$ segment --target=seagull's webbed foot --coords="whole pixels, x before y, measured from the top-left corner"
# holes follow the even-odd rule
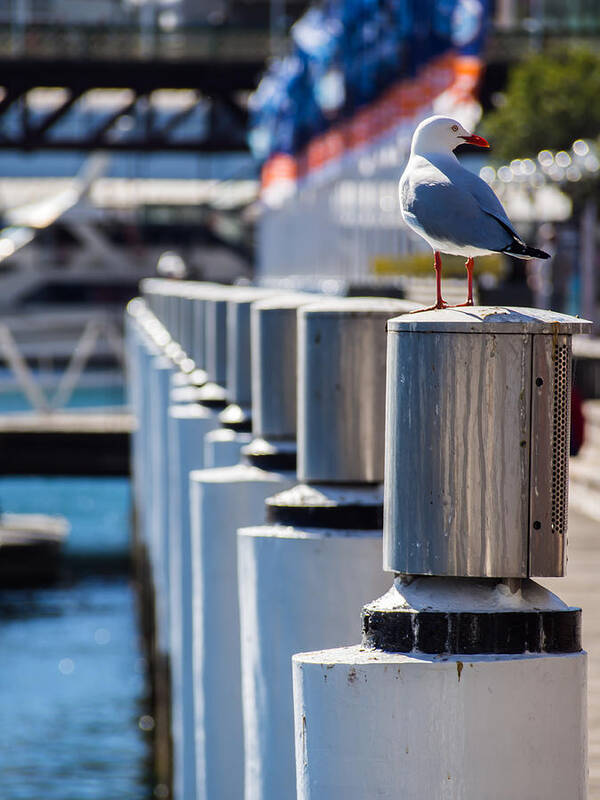
[[[436,304],[428,307],[420,308],[414,310],[408,313],[412,314],[427,311],[437,310],[442,309],[453,307],[453,306],[448,305],[443,299],[440,304]]]
[[[464,302],[464,303],[455,304],[445,307],[452,308],[458,308],[462,307],[473,306],[474,304],[473,300],[472,299]]]

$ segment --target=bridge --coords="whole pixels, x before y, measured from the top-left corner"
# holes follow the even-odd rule
[[[16,32],[14,25],[0,23],[0,149],[94,150],[224,152],[246,150],[247,97],[257,84],[267,56],[283,43],[264,28],[197,26],[169,31],[131,27],[31,24]],[[112,107],[90,102],[96,90],[120,90]]]

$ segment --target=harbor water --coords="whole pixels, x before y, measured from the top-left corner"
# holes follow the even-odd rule
[[[147,676],[137,618],[134,591],[129,572],[130,487],[128,478],[44,477],[5,477],[0,479],[0,510],[7,512],[61,514],[68,519],[72,529],[64,548],[61,578],[52,585],[39,588],[0,590],[0,683],[2,690],[0,737],[0,797],[4,800],[142,800],[157,795],[152,783],[151,754],[153,722],[149,705]]]

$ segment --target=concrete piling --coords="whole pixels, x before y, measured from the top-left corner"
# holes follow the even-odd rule
[[[274,293],[270,290],[248,287],[236,287],[230,291],[224,302],[211,304],[211,313],[221,327],[221,334],[219,340],[224,345],[220,350],[215,345],[214,352],[220,355],[220,379],[226,389],[224,406],[219,413],[220,427],[205,438],[204,464],[208,469],[238,464],[241,448],[250,443],[251,419],[250,411],[251,397],[250,359],[250,307],[252,302]]]
[[[194,670],[198,798],[243,797],[244,756],[243,750],[236,539],[237,528],[244,524],[263,522],[265,513],[264,501],[268,495],[293,484],[295,461],[295,420],[283,426],[262,412],[258,429],[252,422],[253,434],[240,432],[234,428],[213,432],[232,435],[229,441],[239,448],[245,443],[242,463],[191,472],[192,556],[194,600]],[[295,395],[296,368],[269,371],[269,364],[295,364],[296,340],[296,308],[307,299],[302,296],[258,300],[255,293],[231,301],[231,358],[235,363],[229,365],[231,403],[220,417],[225,423],[246,426],[251,419],[250,398],[253,411],[267,407],[265,398],[274,394]],[[282,335],[270,338],[267,346],[260,347],[256,334],[276,314]],[[277,430],[280,434],[267,441],[263,434]],[[250,352],[250,314],[253,320],[252,347]],[[252,378],[257,372],[266,378],[261,382]]]
[[[350,641],[361,606],[370,593],[381,591],[386,583],[381,571],[382,541],[383,420],[385,387],[385,320],[415,307],[403,301],[365,299],[328,300],[298,309],[298,480],[302,483],[267,500],[267,519],[273,524],[241,528],[238,533],[238,564],[241,623],[246,800],[269,800],[294,796],[295,780],[291,656],[313,641],[315,647]]]
[[[158,780],[172,787],[175,800],[281,800],[363,800],[368,797],[471,798],[506,797],[584,800],[586,793],[586,656],[580,644],[581,613],[531,580],[537,575],[562,575],[566,556],[566,496],[571,332],[583,330],[584,321],[535,310],[458,308],[407,316],[414,304],[374,298],[337,299],[151,278],[142,284],[143,297],[129,304],[126,321],[130,400],[139,423],[131,444],[137,522],[134,549],[153,676]]]
[[[222,375],[215,352],[218,338],[211,329],[207,319],[206,308],[212,298],[219,302],[228,291],[226,287],[200,284],[188,287],[184,301],[188,308],[185,324],[180,326],[181,335],[193,357],[193,368],[172,377],[169,414],[169,516],[168,539],[169,561],[169,657],[173,779],[173,793],[176,798],[193,798],[196,790],[192,647],[192,559],[190,513],[189,472],[205,467],[204,454],[205,437],[219,425],[218,414],[223,402],[217,395],[224,390],[214,382],[207,395],[217,398],[216,406],[206,401],[209,373],[205,368],[210,359],[212,366],[211,376],[218,379]],[[207,353],[208,343],[213,350]]]
[[[362,608],[363,636],[359,646],[296,654],[293,660],[297,786],[297,800],[358,800],[366,796],[443,798],[518,797],[524,800],[586,797],[586,655],[581,648],[581,613],[530,579],[535,575],[562,575],[565,551],[571,333],[581,331],[586,322],[537,309],[475,308],[427,312],[389,320],[385,498],[385,567],[397,574],[391,590]]]
[[[165,492],[158,476],[161,465],[157,461],[159,448],[164,442],[164,436],[153,437],[152,432],[156,423],[160,434],[168,400],[168,383],[173,364],[163,353],[170,340],[168,332],[142,299],[129,305],[127,325],[131,332],[127,339],[129,364],[137,366],[129,372],[130,388],[129,395],[138,424],[134,439],[133,466],[136,473],[134,480],[134,494],[136,521],[136,531],[133,550],[136,578],[139,589],[141,623],[149,662],[155,723],[154,750],[155,770],[158,782],[169,784],[171,775],[168,657],[165,644],[164,603],[159,594],[158,585],[164,586],[164,577],[157,559],[158,531],[156,512],[163,518],[164,501],[155,502],[155,486]],[[158,300],[153,299],[153,306],[160,307]]]
[[[187,475],[191,469],[203,467],[204,435],[218,425],[217,410],[225,406],[223,399],[218,397],[215,409],[211,401],[222,389],[214,384],[208,391],[208,404],[198,404],[208,377],[204,369],[206,364],[205,307],[209,296],[223,297],[230,289],[211,284],[149,279],[142,282],[143,299],[130,304],[128,326],[136,333],[127,340],[136,343],[129,356],[137,365],[130,375],[134,384],[130,392],[139,426],[134,441],[135,500],[138,518],[136,556],[144,628],[151,668],[155,715],[155,748],[158,781],[169,786],[171,782],[171,767],[173,763],[173,784],[178,797],[192,797],[195,789],[193,743],[185,732],[185,725],[193,734],[191,659],[191,604],[189,540],[189,504]]]
[[[197,403],[170,405],[169,412],[170,514],[169,518],[170,624],[169,652],[170,656],[174,795],[181,798],[194,797],[196,783],[195,772],[195,729],[193,703],[192,634],[192,589],[189,472],[203,467],[204,436],[217,425],[216,413]]]

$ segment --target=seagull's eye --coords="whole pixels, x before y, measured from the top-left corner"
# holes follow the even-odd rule
[[[458,131],[458,127],[457,125],[453,125],[452,127],[451,125],[451,130],[454,132]]]

